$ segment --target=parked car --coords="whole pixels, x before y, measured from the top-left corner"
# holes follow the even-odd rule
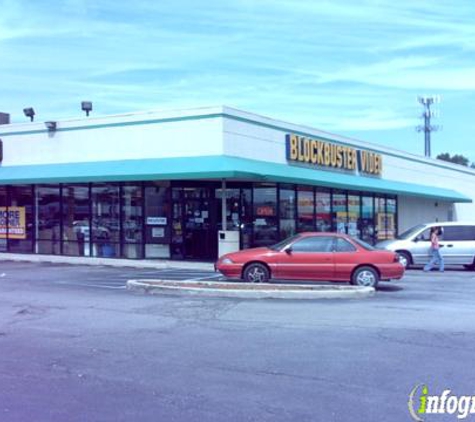
[[[435,222],[424,224],[416,225],[398,236],[396,239],[379,242],[375,247],[397,252],[401,262],[406,268],[413,264],[416,265],[425,265],[430,259],[430,231],[431,227],[441,227],[443,233],[439,238],[440,252],[444,259],[445,265],[462,265],[466,268],[471,270],[475,269],[475,223],[451,222]]]
[[[356,285],[376,287],[379,280],[399,279],[403,277],[404,268],[400,263],[397,254],[390,251],[378,250],[362,241],[344,234],[334,233],[323,233],[305,232],[291,237],[272,246],[249,249],[223,255],[216,261],[215,268],[228,278],[239,278],[249,282],[267,282],[271,279],[326,281],[346,281]]]

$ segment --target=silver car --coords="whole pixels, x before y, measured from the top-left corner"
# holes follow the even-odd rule
[[[406,268],[412,264],[417,265],[424,265],[430,260],[430,231],[431,227],[441,227],[442,231],[439,243],[441,247],[440,252],[444,259],[445,265],[463,265],[466,269],[475,270],[475,223],[449,222],[433,222],[435,223],[423,224],[415,226],[401,234],[395,239],[379,242],[376,247],[398,252],[401,262]]]

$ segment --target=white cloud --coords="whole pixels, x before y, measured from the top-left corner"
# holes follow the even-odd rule
[[[334,131],[388,133],[406,129],[412,135],[420,110],[413,98],[426,92],[444,94],[445,128],[468,125],[457,138],[460,142],[475,138],[475,130],[469,126],[475,106],[475,24],[475,4],[470,1],[456,0],[452,2],[368,0],[357,2],[346,0],[319,1],[301,0],[231,0],[226,2],[181,0],[170,2],[93,0],[76,0],[31,2],[26,0],[0,0],[0,96],[3,110],[21,112],[12,119],[22,119],[21,108],[27,105],[35,105],[45,118],[69,117],[78,113],[78,103],[82,98],[95,101],[95,113],[103,113],[158,108],[195,106],[222,103],[278,118]],[[449,128],[442,136],[450,136]]]

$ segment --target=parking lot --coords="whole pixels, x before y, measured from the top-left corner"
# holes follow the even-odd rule
[[[381,284],[375,296],[364,300],[335,300],[301,301],[208,299],[176,296],[145,296],[125,291],[127,279],[156,278],[195,280],[220,278],[215,272],[189,269],[145,269],[0,262],[0,421],[271,421],[393,421],[410,420],[407,404],[411,388],[424,382],[434,394],[449,387],[457,395],[473,395],[475,372],[472,368],[475,350],[475,273],[450,269],[444,273],[409,270],[402,281]],[[454,420],[443,417],[436,415],[437,420]]]

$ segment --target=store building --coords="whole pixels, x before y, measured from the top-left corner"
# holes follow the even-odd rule
[[[432,221],[469,220],[474,214],[475,170],[319,131],[312,128],[275,120],[226,107],[214,107],[188,110],[143,113],[63,121],[0,125],[0,251],[77,256],[123,257],[133,259],[160,258],[212,260],[218,256],[218,230],[227,230],[221,243],[229,239],[236,239],[233,247],[246,248],[272,244],[298,231],[343,231],[372,243],[389,238],[417,223]]]

